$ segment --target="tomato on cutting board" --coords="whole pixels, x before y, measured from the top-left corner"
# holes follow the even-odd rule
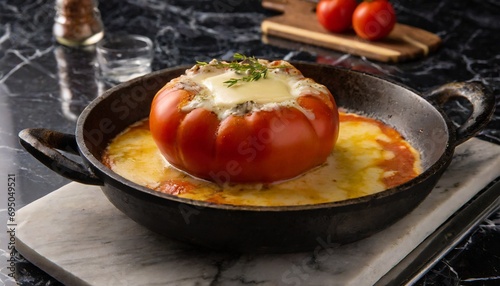
[[[392,4],[387,0],[365,0],[356,7],[352,16],[353,27],[357,35],[362,38],[373,41],[381,39],[387,36],[394,28],[396,21],[396,16]]]
[[[346,31],[352,27],[352,17],[353,13],[357,6],[356,0],[322,0],[317,4],[316,11],[316,15],[319,22],[324,28],[331,32],[340,33]]]

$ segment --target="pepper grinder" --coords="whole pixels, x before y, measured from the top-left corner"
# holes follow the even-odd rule
[[[56,8],[55,22],[53,28],[53,33],[56,39],[60,44],[72,47],[91,45],[96,43],[103,38],[104,33],[103,26],[99,10],[98,9],[96,0],[56,0],[55,10]]]

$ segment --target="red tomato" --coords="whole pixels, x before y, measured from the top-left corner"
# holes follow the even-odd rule
[[[392,30],[396,22],[395,12],[391,3],[386,0],[372,0],[370,1],[365,1],[359,4],[357,8],[356,8],[352,17],[353,21],[353,28],[358,36],[365,39],[374,41],[387,36]]]
[[[152,103],[150,115],[150,128],[152,135],[162,154],[173,166],[194,176],[214,182],[220,185],[231,183],[265,183],[283,180],[295,177],[310,169],[323,163],[330,154],[338,136],[338,112],[332,94],[328,94],[300,96],[297,100],[302,109],[312,113],[308,116],[302,111],[294,107],[284,107],[268,111],[255,111],[242,115],[232,115],[220,120],[215,113],[201,107],[186,111],[180,109],[193,98],[194,91],[185,90],[173,80],[157,93]]]
[[[352,16],[357,4],[356,0],[321,0],[318,4],[316,8],[316,15],[319,22],[324,28],[332,32],[340,33],[345,31],[352,26]]]

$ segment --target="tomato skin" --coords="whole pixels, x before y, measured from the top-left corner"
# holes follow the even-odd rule
[[[370,1],[364,1],[356,8],[352,17],[353,21],[353,28],[358,36],[364,39],[375,41],[383,38],[390,34],[394,27],[396,22],[396,16],[392,4],[386,0],[374,0]]]
[[[317,4],[316,11],[316,15],[319,22],[324,28],[331,32],[338,33],[344,32],[349,29],[352,25],[352,16],[357,4],[356,0],[322,0]]]
[[[256,111],[242,115],[232,115],[220,120],[215,113],[199,107],[189,111],[183,111],[182,106],[194,96],[189,91],[176,89],[175,80],[173,84],[169,84],[157,93],[152,103],[150,115],[150,127],[151,133],[160,151],[171,165],[192,175],[222,185],[232,183],[268,183],[293,178],[314,167],[323,163],[331,152],[338,137],[339,117],[335,102],[331,94],[312,95],[299,97],[297,102],[306,113],[294,107],[282,107],[278,109]]]

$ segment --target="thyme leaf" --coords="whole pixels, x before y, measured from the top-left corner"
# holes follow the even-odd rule
[[[218,68],[226,68],[234,70],[236,74],[243,75],[243,77],[239,78],[231,78],[224,82],[227,86],[227,87],[231,87],[241,82],[246,82],[257,81],[263,78],[267,78],[267,73],[269,69],[274,69],[286,67],[282,65],[274,67],[269,67],[266,65],[261,63],[254,57],[249,57],[239,53],[235,53],[233,56],[233,61],[229,62],[212,61],[211,63],[197,61],[197,65],[202,66],[210,65],[214,66]]]

